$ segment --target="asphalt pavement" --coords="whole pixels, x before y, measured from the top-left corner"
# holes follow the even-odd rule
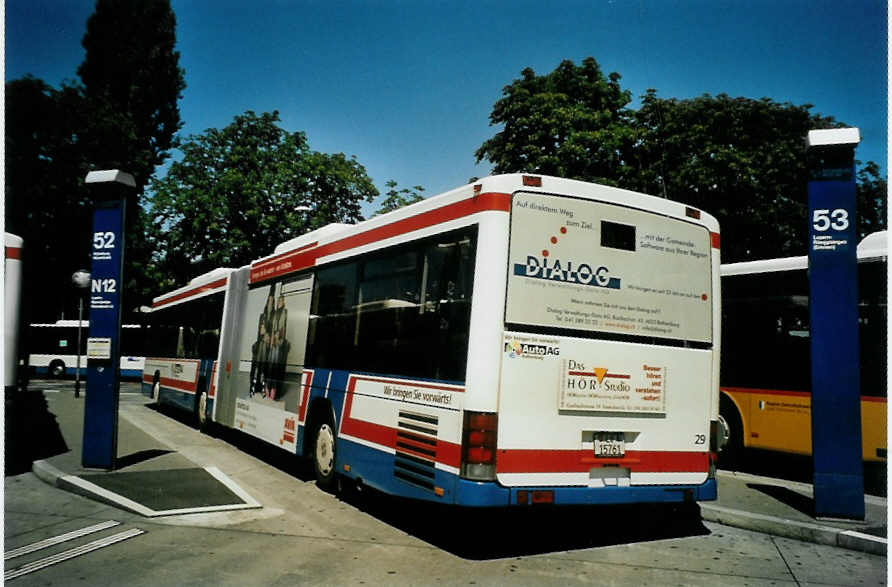
[[[118,452],[115,471],[105,471],[81,467],[84,395],[74,398],[72,382],[33,381],[25,397],[12,402],[7,398],[7,427],[24,417],[34,418],[41,404],[47,412],[34,420],[39,422],[40,430],[18,421],[21,438],[7,438],[7,462],[12,451],[24,451],[29,448],[40,457],[33,460],[32,471],[46,483],[148,517],[263,507],[225,474],[225,465],[199,467],[167,439],[155,438],[142,430],[122,413],[118,423]],[[886,498],[865,496],[866,518],[858,521],[816,519],[814,515],[813,490],[809,484],[737,472],[718,470],[718,501],[700,503],[700,513],[703,520],[777,536],[886,556],[887,542]],[[121,401],[144,402],[138,394],[138,384],[123,384]],[[52,439],[52,446],[36,449],[31,439]],[[29,414],[16,414],[16,405],[29,405]],[[212,454],[199,459],[204,463],[215,462]],[[49,402],[36,401],[37,397],[52,398]]]

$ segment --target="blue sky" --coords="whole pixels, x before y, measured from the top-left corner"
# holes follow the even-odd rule
[[[474,151],[498,130],[489,126],[489,113],[502,91],[526,66],[547,74],[564,58],[578,62],[592,55],[606,72],[617,71],[636,100],[648,87],[656,88],[660,97],[690,98],[709,92],[813,105],[812,112],[830,115],[862,130],[857,158],[876,161],[887,172],[887,5],[881,0],[605,0],[538,2],[390,0],[341,1],[239,0],[173,0],[178,40],[187,86],[180,104],[184,136],[224,126],[243,111],[279,111],[284,129],[306,131],[311,149],[357,156],[381,191],[389,178],[403,186],[423,185],[428,196],[465,184],[470,177],[489,174],[488,163],[475,164]],[[84,54],[80,43],[93,0],[6,0],[6,80],[32,74],[53,85],[73,79]]]

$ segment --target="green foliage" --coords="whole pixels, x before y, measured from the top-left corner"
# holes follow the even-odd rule
[[[127,202],[125,267],[124,272],[127,306],[145,305],[157,293],[154,282],[145,270],[151,254],[151,245],[146,239],[146,217],[141,205],[143,192],[157,166],[165,161],[176,144],[176,134],[182,126],[178,103],[186,84],[184,71],[179,65],[179,53],[174,50],[176,42],[176,19],[168,0],[97,0],[82,41],[86,54],[77,71],[83,84],[86,120],[79,138],[82,152],[93,169],[121,169],[133,175],[138,187]]]
[[[421,194],[424,190],[423,186],[416,185],[411,189],[407,188],[397,189],[397,181],[390,179],[385,184],[388,189],[385,193],[386,197],[381,203],[379,209],[375,212],[375,216],[393,211],[424,199]]]
[[[706,210],[717,217],[722,227],[722,258],[726,262],[804,254],[807,230],[807,175],[804,139],[809,130],[839,126],[832,118],[809,114],[810,105],[779,104],[765,97],[760,100],[705,95],[689,100],[659,99],[652,89],[643,98],[641,107],[631,121],[638,134],[637,144],[628,157],[627,187],[662,196]]]
[[[170,149],[175,146],[174,138],[181,125],[178,102],[185,87],[184,70],[179,67],[179,53],[174,50],[176,21],[168,0],[97,0],[95,10],[87,22],[87,29],[82,41],[87,56],[76,72],[82,80],[89,116],[83,140],[94,169],[123,169],[134,175],[140,193],[154,172],[154,168],[168,158]]]
[[[502,130],[482,144],[475,154],[478,162],[485,158],[494,164],[494,173],[530,172],[589,180],[612,184],[617,180],[623,149],[632,139],[632,132],[626,120],[625,107],[631,101],[630,92],[620,89],[618,73],[611,73],[606,79],[595,59],[588,57],[578,67],[566,59],[551,73],[538,76],[529,68],[523,70],[522,77],[503,89],[503,97],[495,103],[490,119],[492,125],[503,124]]]
[[[75,270],[89,267],[90,234],[92,226],[92,202],[82,186],[87,169],[74,137],[81,122],[80,96],[77,89],[67,86],[57,91],[40,80],[31,76],[5,83],[5,116],[6,120],[5,229],[24,238],[23,301],[28,305],[22,315],[31,314],[35,320],[57,319],[59,308],[64,308],[68,299],[74,299],[73,309],[78,306],[70,285],[70,277]]]
[[[83,186],[86,173],[92,169],[121,169],[134,175],[138,188],[127,202],[124,303],[128,309],[148,302],[156,292],[143,271],[150,254],[144,231],[145,213],[139,206],[140,195],[157,165],[164,161],[175,142],[175,134],[181,125],[177,102],[185,85],[175,46],[175,19],[168,0],[98,0],[82,42],[87,54],[78,71],[83,85],[65,85],[59,91],[30,76],[6,84],[6,118],[7,122],[6,229],[25,238],[26,263],[23,284],[26,302],[30,302],[32,320],[53,320],[66,311],[70,317],[78,304],[69,284],[71,274],[79,268],[89,268],[93,203],[91,193]]]
[[[586,58],[579,67],[565,60],[552,73],[537,76],[528,68],[506,88],[492,109],[491,123],[505,126],[476,151],[477,160],[488,159],[496,172],[531,172],[591,181],[654,194],[702,208],[719,218],[722,228],[722,260],[731,261],[805,254],[807,181],[804,138],[809,130],[845,126],[831,118],[810,113],[811,106],[775,102],[767,97],[759,100],[706,95],[686,100],[658,98],[656,90],[648,90],[638,111],[626,108],[630,94],[619,87],[620,76],[614,72],[605,78],[593,58]],[[877,166],[869,161],[858,173],[860,228],[862,234],[885,227],[885,180],[879,178]]]
[[[165,177],[153,181],[151,191],[152,241],[156,255],[153,263],[158,281],[157,291],[182,283],[194,276],[217,267],[238,267],[264,255],[271,254],[277,244],[332,222],[355,222],[361,220],[360,202],[372,200],[378,193],[362,165],[342,154],[329,155],[310,150],[303,132],[289,133],[278,126],[278,112],[256,114],[248,110],[223,129],[209,129],[202,134],[188,137],[180,148],[184,158],[172,164]]]
[[[857,162],[856,204],[858,216],[858,235],[860,239],[873,232],[886,229],[886,222],[888,211],[888,189],[887,180],[879,176],[879,169],[876,163],[870,161],[864,165]]]

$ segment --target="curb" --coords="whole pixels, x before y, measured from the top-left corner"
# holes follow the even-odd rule
[[[820,544],[844,548],[882,556],[887,556],[887,539],[873,536],[850,530],[846,530],[804,522],[787,520],[771,516],[742,511],[710,504],[700,503],[701,519],[726,525],[782,537]]]
[[[44,460],[37,460],[32,463],[32,473],[44,482],[56,487],[59,487],[59,479],[65,476],[65,473],[56,468]]]

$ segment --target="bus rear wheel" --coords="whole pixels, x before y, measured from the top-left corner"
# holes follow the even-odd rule
[[[152,401],[155,405],[160,404],[160,373],[156,371],[153,378],[152,391]]]
[[[743,426],[742,419],[733,401],[723,394],[720,401],[720,417],[724,424],[725,434],[727,434],[727,440],[719,455],[719,465],[723,468],[739,465],[741,460],[744,447],[743,430]]]
[[[314,467],[318,486],[326,491],[330,491],[333,489],[335,477],[335,461],[336,439],[333,423],[329,419],[318,426],[315,431],[312,451]]]
[[[64,362],[58,359],[51,362],[48,368],[48,372],[51,377],[55,378],[59,378],[63,376],[66,372],[66,368]]]
[[[207,407],[207,392],[202,391],[198,399],[197,414],[198,426],[200,430],[204,431],[208,428]]]

